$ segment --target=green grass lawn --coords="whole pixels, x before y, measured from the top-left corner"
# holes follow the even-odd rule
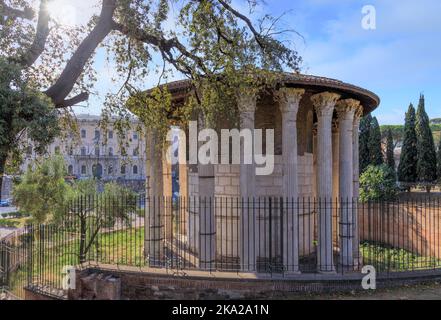
[[[408,271],[429,269],[441,267],[441,260],[434,257],[427,257],[418,255],[404,249],[394,248],[382,246],[365,242],[360,245],[360,251],[362,255],[364,265],[374,265],[378,271]]]

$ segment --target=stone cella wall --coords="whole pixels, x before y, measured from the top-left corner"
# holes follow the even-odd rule
[[[243,209],[254,218],[256,234],[254,248],[258,259],[264,260],[270,256],[275,257],[281,256],[280,245],[281,224],[279,203],[283,188],[282,156],[276,154],[273,174],[266,176],[256,176],[256,195],[254,206],[263,209],[253,211],[247,208],[247,201],[241,202],[240,195],[240,165],[214,165],[213,171],[214,181],[214,199],[212,205],[215,222],[216,240],[216,256],[218,260],[223,261],[227,264],[238,262],[241,248],[241,213]],[[200,196],[200,179],[199,174],[196,170],[189,168],[188,173],[188,194],[190,198],[185,211],[188,216],[189,223],[187,228],[189,245],[194,251],[198,252],[199,242],[200,221],[198,197]],[[314,226],[315,220],[313,208],[299,206],[299,245],[300,255],[304,256],[314,252]],[[313,198],[313,156],[310,152],[298,157],[299,180],[299,200]],[[269,203],[265,198],[274,197],[271,204],[271,218],[268,213]],[[259,204],[258,197],[262,197]],[[253,200],[249,199],[251,205]]]

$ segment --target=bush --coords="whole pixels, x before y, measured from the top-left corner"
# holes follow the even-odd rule
[[[0,219],[0,226],[3,227],[12,228],[16,227],[19,223],[18,221],[15,221],[7,219]]]
[[[364,173],[360,176],[360,198],[362,202],[371,201],[387,201],[395,199],[397,193],[397,189],[396,178],[394,171],[385,164],[378,166],[369,166]]]

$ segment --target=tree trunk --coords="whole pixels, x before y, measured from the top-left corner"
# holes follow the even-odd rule
[[[2,200],[3,182],[3,176],[5,172],[6,158],[8,158],[0,153],[0,200]]]

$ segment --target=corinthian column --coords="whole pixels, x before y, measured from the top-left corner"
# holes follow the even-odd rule
[[[160,214],[162,211],[164,202],[162,191],[163,193],[163,176],[162,145],[159,137],[156,131],[152,130],[147,133],[146,145],[147,149],[147,169],[146,171],[148,175],[147,180],[146,200],[145,233],[145,257],[149,266],[159,266],[162,260],[162,256],[163,252],[161,250],[162,246],[161,242],[164,235],[163,224],[164,217]]]
[[[241,139],[241,145],[240,150],[241,154],[240,173],[240,191],[242,207],[241,216],[241,224],[240,228],[241,232],[240,241],[240,258],[242,271],[256,271],[255,234],[255,214],[253,210],[253,198],[255,195],[255,171],[254,158],[252,157],[252,163],[245,163],[244,159],[247,153],[253,154],[254,146],[254,137],[256,101],[256,94],[241,89],[238,95],[238,107],[240,114],[240,124],[241,130],[251,130],[252,141],[247,147],[245,139]]]
[[[297,141],[297,114],[301,98],[306,90],[302,89],[287,88],[283,88],[278,91],[278,96],[282,118],[282,137],[283,159],[283,189],[284,203],[282,215],[283,231],[283,263],[285,272],[290,273],[299,273],[299,221],[297,208],[298,198],[298,170],[297,166],[298,162]]]
[[[318,272],[335,272],[333,260],[332,225],[332,188],[333,184],[332,179],[332,122],[334,107],[340,95],[328,92],[324,92],[312,96],[311,99],[318,117],[317,134],[317,195],[319,199],[318,208],[318,234],[319,238],[318,247]]]
[[[353,246],[354,264],[356,267],[359,263],[359,244],[360,240],[359,236],[358,219],[358,209],[359,187],[359,131],[360,121],[363,114],[363,108],[360,104],[356,109],[354,116],[353,129],[353,195],[354,199],[353,220],[353,231],[354,229]]]
[[[340,262],[343,267],[348,267],[353,265],[353,207],[353,176],[354,172],[353,167],[353,130],[354,116],[356,109],[361,102],[351,99],[347,99],[338,101],[336,108],[338,115],[340,130],[339,162],[340,170],[339,178],[340,208]]]

